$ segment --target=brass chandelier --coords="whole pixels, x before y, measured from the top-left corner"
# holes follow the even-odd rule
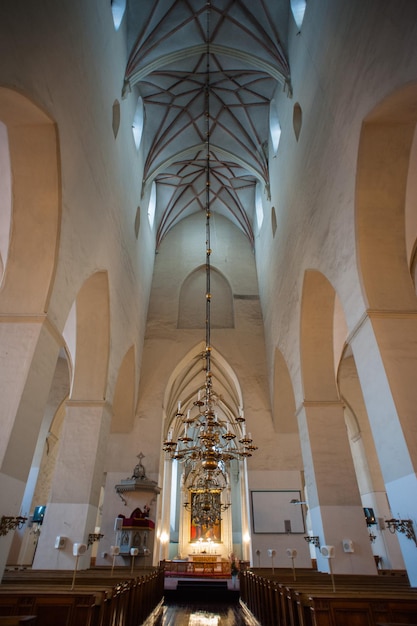
[[[207,64],[205,86],[206,150],[205,176],[206,253],[205,330],[205,348],[202,354],[204,362],[205,381],[203,387],[199,389],[196,399],[186,413],[182,412],[180,402],[166,439],[163,443],[163,449],[168,458],[184,463],[197,477],[197,484],[187,486],[191,500],[183,505],[191,512],[192,520],[212,524],[221,519],[221,514],[231,503],[221,503],[221,494],[227,482],[219,477],[225,475],[232,460],[240,461],[250,457],[257,448],[254,444],[250,433],[246,434],[245,421],[242,408],[231,420],[227,417],[219,418],[217,410],[219,400],[213,389],[213,379],[211,365],[212,348],[211,343],[211,267],[210,258],[212,253],[210,236],[211,200],[211,158],[210,135],[211,126],[210,113],[210,33],[209,24],[211,3],[207,2]]]

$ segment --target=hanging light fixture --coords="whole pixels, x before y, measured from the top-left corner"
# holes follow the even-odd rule
[[[189,485],[190,502],[184,504],[185,508],[191,512],[192,519],[211,524],[215,523],[221,519],[221,514],[231,503],[221,503],[221,492],[226,488],[226,482],[219,479],[219,475],[224,475],[232,460],[243,460],[251,456],[257,448],[254,444],[250,433],[246,433],[245,420],[242,409],[231,419],[219,419],[217,408],[220,401],[213,389],[213,379],[211,365],[212,348],[211,343],[211,236],[210,228],[211,208],[211,158],[210,135],[211,128],[210,109],[210,15],[211,5],[210,0],[207,4],[206,63],[205,98],[206,137],[205,189],[206,239],[205,346],[202,356],[204,363],[205,381],[190,409],[185,414],[181,410],[181,402],[178,402],[178,409],[163,446],[168,458],[187,464],[198,478],[197,485]]]
[[[219,470],[206,470],[192,469],[189,473],[186,481],[190,500],[183,503],[185,509],[191,513],[191,522],[196,525],[213,525],[221,521],[221,514],[231,506],[230,495],[222,501],[222,493],[226,488],[228,484],[227,476]]]

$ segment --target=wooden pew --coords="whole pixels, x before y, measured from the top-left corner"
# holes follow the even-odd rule
[[[32,576],[33,584],[26,576],[24,581],[17,582],[16,578],[4,585],[0,585],[0,616],[9,617],[25,613],[37,616],[39,626],[56,626],[62,624],[69,626],[113,626],[117,624],[132,626],[142,623],[153,610],[162,601],[164,590],[164,578],[162,570],[156,570],[147,576],[127,579],[118,583],[108,576],[101,578],[95,577],[91,584],[86,584],[86,578],[72,589],[70,588],[71,582],[68,576],[58,576],[60,583],[53,585],[50,576]]]
[[[417,590],[410,587],[407,577],[400,576],[392,578],[375,576],[355,575],[334,575],[335,588],[332,579],[328,574],[301,575],[296,581],[289,581],[286,573],[280,575],[287,580],[279,582],[274,580],[267,582],[252,572],[242,573],[240,586],[242,595],[242,600],[263,626],[345,626],[376,626],[378,621],[390,622],[394,618],[411,624],[417,622]],[[383,610],[377,612],[377,606],[384,606]]]

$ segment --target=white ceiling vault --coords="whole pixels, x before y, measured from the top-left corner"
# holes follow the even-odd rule
[[[289,5],[287,0],[141,0],[129,3],[126,17],[130,51],[125,73],[124,91],[135,90],[143,100],[145,120],[143,139],[145,159],[143,181],[144,189],[156,181],[157,203],[155,218],[157,248],[169,230],[182,219],[205,208],[206,196],[207,130],[209,125],[211,211],[222,214],[242,230],[253,246],[254,240],[255,186],[258,181],[269,194],[268,150],[269,132],[269,107],[277,86],[290,91],[290,73],[285,50]]]

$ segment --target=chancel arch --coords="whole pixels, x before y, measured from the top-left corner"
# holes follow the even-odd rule
[[[197,528],[190,510],[192,499],[198,491],[199,478],[207,476],[203,462],[194,462],[184,458],[170,459],[167,453],[164,460],[161,514],[161,536],[158,549],[160,558],[188,555],[196,560],[203,549],[225,560],[231,552],[237,551],[241,558],[247,557],[241,538],[248,530],[249,504],[246,500],[247,486],[246,465],[244,461],[232,460],[227,463],[220,463],[214,473],[209,473],[209,479],[219,481],[222,486],[216,496],[223,511],[221,521]],[[184,356],[171,375],[166,388],[164,400],[165,423],[163,431],[164,441],[179,440],[184,437],[193,437],[191,419],[200,412],[204,414],[204,408],[197,403],[203,400],[206,373],[203,369],[205,342],[200,342]],[[242,391],[236,374],[221,354],[213,347],[211,355],[212,373],[212,396],[216,423],[224,424],[224,431],[231,432],[241,439],[246,431],[242,424],[244,411]]]

